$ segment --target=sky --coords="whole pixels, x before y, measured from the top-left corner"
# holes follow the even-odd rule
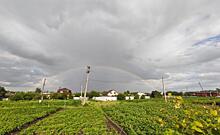
[[[86,66],[91,65],[91,71],[89,85],[89,90],[100,90],[98,91],[113,89],[120,91],[128,90],[135,91],[149,92],[153,90],[161,90],[161,77],[164,76],[164,80],[167,90],[185,91],[200,90],[199,81],[203,85],[204,89],[214,89],[220,86],[220,15],[219,0],[147,0],[37,0],[0,0],[0,86],[5,86],[8,90],[21,91],[28,91],[35,90],[36,87],[42,87],[42,79],[47,78],[45,90],[55,91],[60,87],[66,87],[78,92],[81,85],[85,86],[86,72]]]

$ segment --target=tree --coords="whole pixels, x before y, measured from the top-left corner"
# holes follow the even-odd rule
[[[153,98],[161,98],[162,96],[161,92],[157,91],[152,91],[151,96]]]
[[[139,99],[139,95],[137,94],[135,94],[134,99]]]
[[[4,98],[5,96],[5,95],[7,92],[4,87],[1,87],[0,85],[0,99],[1,97]]]
[[[81,95],[81,93],[75,93],[74,96],[76,97],[80,97]]]
[[[90,99],[94,97],[99,97],[100,95],[100,93],[96,91],[90,91],[92,92],[88,93],[88,96]]]
[[[127,96],[129,96],[130,95],[130,91],[128,90],[123,93]]]
[[[102,96],[107,96],[108,92],[109,91],[104,91],[100,94],[102,94]]]
[[[35,93],[41,93],[41,91],[42,93],[41,88],[36,88]]]
[[[171,91],[167,91],[166,93],[168,94],[169,93],[173,96],[183,96],[183,92]]]
[[[52,99],[58,99],[62,100],[67,99],[67,96],[61,93],[53,93],[51,96]]]
[[[16,92],[15,94],[9,97],[9,99],[13,101],[24,100],[36,100],[41,98],[39,97],[41,97],[39,93],[31,92],[25,92],[27,93],[23,92]]]
[[[119,95],[118,93],[117,99],[120,100],[125,100],[125,95],[121,93]]]
[[[145,99],[145,95],[143,95],[139,98],[144,99]]]
[[[186,92],[185,91],[184,96],[193,96],[193,92]]]
[[[24,100],[24,92],[16,92],[15,95],[9,97],[9,99],[13,101]]]

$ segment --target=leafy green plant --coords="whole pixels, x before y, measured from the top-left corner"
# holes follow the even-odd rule
[[[103,112],[99,109],[95,107],[91,107],[87,106],[89,107],[82,107],[72,108],[66,109],[53,115],[52,117],[49,117],[41,121],[25,130],[23,130],[21,134],[72,134],[92,134],[109,134],[109,132],[107,132],[107,128]]]
[[[186,101],[181,97],[177,97],[171,100],[167,104],[162,100],[156,99],[158,100],[152,100],[141,102],[122,102],[119,104],[112,105],[111,107],[103,107],[103,109],[106,113],[108,115],[121,126],[123,127],[128,134],[187,134],[220,134],[220,119],[219,112],[220,110],[218,106],[214,105],[213,106],[207,105],[206,106],[199,104],[194,104],[191,102]]]

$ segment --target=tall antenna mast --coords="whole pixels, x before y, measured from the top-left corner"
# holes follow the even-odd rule
[[[86,94],[88,89],[88,85],[90,72],[91,67],[89,66],[87,66],[87,73],[86,71],[87,75],[85,87],[84,97],[83,100],[82,105],[85,105],[86,101]]]
[[[162,76],[162,85],[163,91],[165,102],[167,102],[166,92],[165,91],[165,87],[163,75]]]

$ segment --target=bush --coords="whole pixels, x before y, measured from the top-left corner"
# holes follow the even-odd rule
[[[139,99],[139,95],[136,94],[134,98],[135,99]]]
[[[118,93],[117,99],[120,100],[125,100],[125,95],[121,93],[119,95]]]
[[[9,97],[9,99],[13,101],[24,100],[24,93],[22,92],[18,92],[16,93],[15,94],[15,95]]]
[[[72,99],[73,98],[72,94],[58,93],[53,93],[51,96],[52,99],[61,99],[59,100]]]
[[[40,99],[41,95],[38,93],[30,92],[24,93],[26,92],[16,92],[15,95],[10,96],[9,99],[13,101],[24,100],[35,100]]]
[[[141,99],[145,99],[145,95],[143,95],[142,94]]]
[[[33,100],[40,100],[41,98],[41,94],[36,94],[33,96]],[[44,99],[46,98],[45,96]]]
[[[99,97],[100,95],[100,93],[96,91],[90,91],[92,92],[88,93],[88,97],[91,99],[94,97]]]
[[[6,93],[7,93],[7,92],[4,87],[1,87],[0,85],[0,98],[4,98]]]
[[[162,98],[162,94],[158,91],[152,91],[151,96],[151,98]]]

